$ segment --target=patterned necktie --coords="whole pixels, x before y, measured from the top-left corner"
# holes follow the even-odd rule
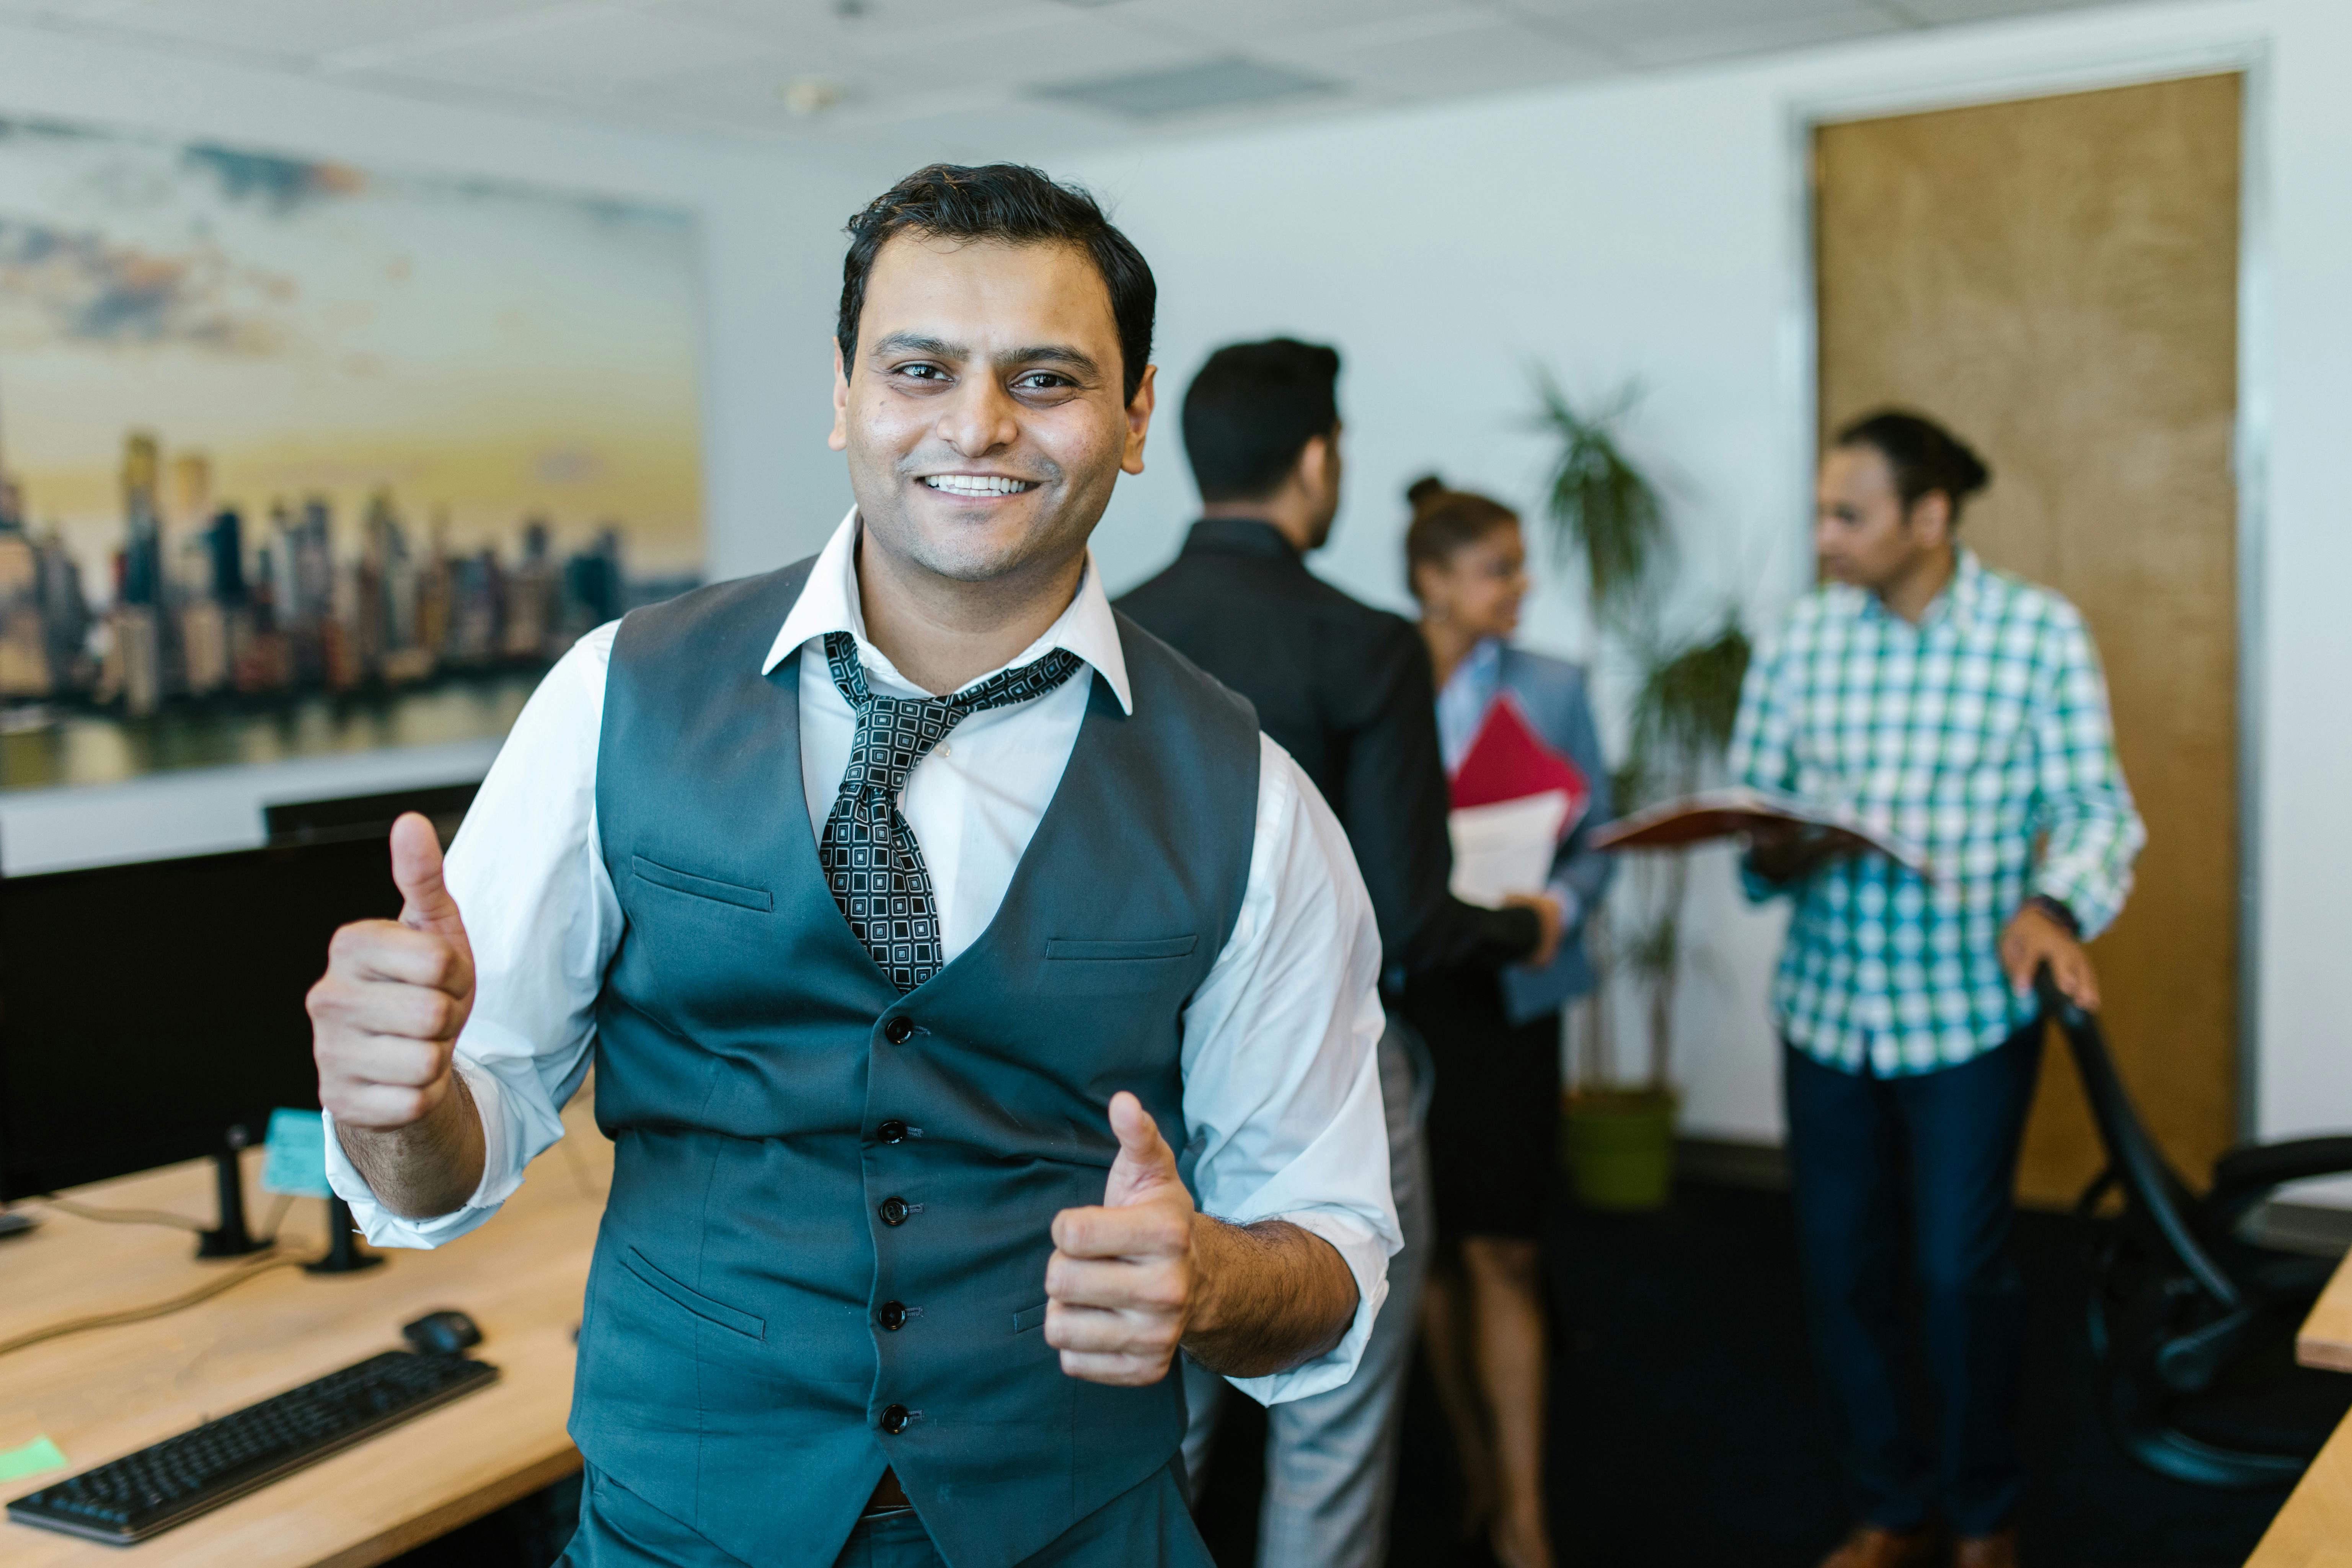
[[[854,933],[900,993],[907,993],[934,975],[943,964],[939,917],[928,868],[898,804],[912,770],[968,714],[1039,698],[1064,684],[1083,664],[1067,649],[1056,649],[1030,665],[1003,671],[949,698],[891,698],[870,691],[852,636],[836,630],[825,635],[825,655],[835,684],[857,715],[856,729],[840,794],[826,821],[818,851],[832,891]]]

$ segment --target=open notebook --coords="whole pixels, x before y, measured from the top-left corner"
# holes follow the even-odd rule
[[[1592,797],[1590,783],[1573,762],[1538,736],[1511,694],[1499,693],[1449,784],[1453,808],[1448,820],[1454,858],[1450,890],[1465,902],[1500,908],[1507,895],[1538,893],[1545,886],[1557,848],[1583,816]]]
[[[1768,824],[1785,824],[1832,838],[1850,852],[1879,854],[1924,876],[1932,875],[1926,853],[1908,840],[1844,807],[1805,800],[1794,795],[1747,787],[1733,787],[1669,800],[1598,828],[1590,842],[1605,849],[1675,847],[1747,834]]]

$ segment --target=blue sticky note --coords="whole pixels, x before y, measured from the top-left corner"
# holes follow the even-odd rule
[[[323,1119],[320,1112],[281,1108],[274,1110],[268,1128],[265,1162],[260,1182],[264,1189],[276,1194],[324,1198],[333,1195],[326,1176]]]

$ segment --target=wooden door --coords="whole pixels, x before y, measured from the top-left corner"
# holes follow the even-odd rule
[[[1825,436],[1860,414],[1892,403],[1936,416],[1985,455],[1995,479],[1965,517],[1961,536],[1990,563],[2062,591],[2084,612],[2107,669],[2122,763],[2149,831],[2127,910],[2096,946],[2109,1036],[2129,1088],[2168,1153],[2199,1184],[2235,1135],[2238,902],[2236,496],[2231,463],[2236,394],[2242,79],[2219,75],[1820,127],[1813,144],[1821,422]],[[2032,1202],[2070,1202],[2101,1162],[2072,1067],[2053,1049],[2028,1133],[2020,1192]]]

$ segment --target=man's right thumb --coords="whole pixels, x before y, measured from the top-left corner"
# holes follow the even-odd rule
[[[443,858],[436,832],[428,819],[414,812],[402,815],[392,826],[390,840],[393,878],[404,900],[400,921],[412,928],[446,936],[463,937],[464,930],[459,910],[443,881]]]

